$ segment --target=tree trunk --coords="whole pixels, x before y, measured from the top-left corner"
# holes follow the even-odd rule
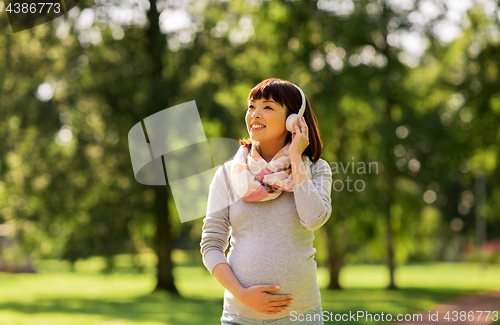
[[[393,290],[397,289],[394,278],[394,272],[395,268],[394,261],[394,247],[392,223],[391,211],[391,207],[393,199],[393,193],[395,173],[394,172],[394,163],[391,164],[389,157],[387,172],[385,171],[387,188],[387,200],[385,203],[386,232],[387,265],[389,269],[390,277],[390,281],[388,289]],[[394,101],[394,99],[389,79],[389,75],[391,71],[390,67],[397,66],[398,59],[393,54],[390,49],[390,45],[387,43],[382,52],[386,57],[388,61],[385,77],[383,81],[382,91],[385,97],[386,102],[385,103],[384,125],[389,129],[394,129],[394,124],[391,115],[391,111]],[[393,142],[389,141],[385,147],[387,155],[392,151]],[[388,26],[390,18],[387,14],[389,10],[384,10],[385,26]],[[384,39],[387,39],[388,33],[387,29],[383,29],[383,35]]]
[[[159,187],[155,187],[156,201],[156,222],[157,226],[156,239],[156,249],[158,258],[157,279],[157,285],[155,290],[166,290],[173,293],[179,293],[175,286],[174,279],[172,272],[173,268],[173,263],[171,259],[171,254],[173,247],[173,243],[170,232],[171,229],[169,221],[168,201],[168,188],[161,186]]]
[[[336,211],[337,215],[334,223],[330,223],[326,228],[327,236],[328,260],[328,266],[330,274],[330,280],[328,288],[331,289],[338,290],[342,289],[340,285],[339,278],[340,271],[344,263],[344,257],[347,252],[348,234],[346,227],[346,213],[340,209]],[[340,144],[336,152],[336,157],[342,157],[342,152],[345,142],[345,136],[343,132],[341,132],[338,137]],[[337,129],[342,131],[344,123],[344,119],[340,116],[337,120]],[[336,232],[334,231],[335,227],[340,227],[340,231]],[[340,202],[342,199],[338,197],[335,199]],[[338,196],[342,195],[341,193],[337,193]],[[337,236],[340,232],[341,236]]]
[[[389,197],[386,203],[386,234],[387,256],[387,263],[389,270],[390,277],[390,281],[388,289],[393,290],[397,289],[394,278],[395,265],[394,264],[394,255],[393,234],[391,222],[391,211],[392,197],[389,193]],[[392,179],[389,175],[390,180],[389,181],[389,188],[392,188],[393,184],[392,183]]]
[[[164,186],[155,187],[155,202],[156,224],[157,229],[156,236],[156,250],[158,258],[157,281],[157,285],[155,290],[166,290],[173,293],[178,293],[174,283],[173,272],[173,264],[171,258],[171,254],[173,247],[173,242],[170,231],[168,204],[169,197],[168,186]],[[151,92],[147,109],[148,115],[164,109],[165,97],[163,93],[165,90],[165,82],[162,77],[163,65],[162,59],[166,46],[166,36],[160,33],[159,24],[159,15],[156,0],[149,0],[150,4],[150,8],[147,14],[149,22],[149,26],[146,31],[147,43],[147,50],[150,60],[150,65],[148,71],[151,86],[150,91]]]
[[[393,231],[392,226],[391,207],[393,199],[392,194],[393,189],[394,185],[394,176],[391,170],[389,168],[386,173],[387,191],[387,200],[385,203],[386,232],[386,238],[387,260],[387,265],[389,269],[390,281],[388,289],[393,290],[397,289],[394,278],[394,272],[395,268],[394,261],[394,252]],[[391,102],[387,99],[386,110],[386,114],[385,114],[387,125],[391,125],[391,118],[390,114],[391,108]],[[387,80],[386,83],[387,86]]]
[[[328,227],[326,227],[328,250],[328,267],[330,275],[330,280],[329,284],[328,289],[338,290],[342,289],[339,282],[339,274],[342,266],[345,253],[345,246],[346,238],[337,238],[331,226]]]

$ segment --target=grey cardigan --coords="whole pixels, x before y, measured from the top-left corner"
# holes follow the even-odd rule
[[[320,306],[321,299],[316,277],[317,265],[314,256],[316,250],[313,246],[314,230],[322,226],[329,218],[332,210],[331,203],[332,171],[326,161],[320,159],[311,165],[312,180],[308,180],[293,187],[293,192],[283,192],[275,199],[262,202],[247,202],[240,198],[232,188],[228,178],[232,161],[227,162],[217,170],[210,185],[206,217],[203,221],[202,236],[200,245],[204,264],[211,274],[215,266],[221,263],[227,263],[243,287],[258,285],[279,285],[280,289],[272,294],[292,294],[294,303],[289,304],[289,310],[284,310],[280,314],[270,315],[258,312],[241,303],[226,289],[224,295],[224,308],[229,311],[242,317],[258,319],[274,319],[289,316],[291,312],[304,313]],[[231,247],[226,259],[225,252],[230,243]],[[222,169],[226,166],[226,175]]]

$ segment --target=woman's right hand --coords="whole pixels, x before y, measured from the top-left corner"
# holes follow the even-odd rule
[[[279,314],[283,310],[289,309],[288,304],[293,302],[291,294],[271,294],[266,291],[274,291],[279,290],[279,287],[274,285],[256,285],[243,289],[236,298],[241,302],[255,310],[267,314]]]

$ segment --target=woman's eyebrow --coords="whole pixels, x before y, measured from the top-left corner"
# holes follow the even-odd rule
[[[267,100],[262,102],[271,102],[277,104],[275,101],[271,100]],[[251,100],[248,102],[255,102],[255,100]]]

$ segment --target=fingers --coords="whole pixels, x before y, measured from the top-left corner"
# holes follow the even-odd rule
[[[308,129],[306,121],[305,123],[305,119],[303,116],[301,119],[302,127],[302,129],[304,136],[307,140],[309,143],[308,134]]]
[[[299,123],[300,118],[299,118],[295,120],[294,127],[295,133],[300,133],[300,129],[299,125],[300,121]]]
[[[268,297],[270,302],[282,302],[287,301],[292,299],[292,295],[288,294],[269,294],[269,296]]]
[[[269,302],[269,305],[273,307],[287,306],[286,305],[291,303],[294,301],[291,299],[286,299],[288,300],[280,301],[273,301]]]
[[[307,131],[307,123],[305,122],[305,118],[303,117],[300,118],[301,124],[301,126],[302,130]]]
[[[278,314],[283,310],[287,310],[290,308],[287,306],[279,306],[277,307],[270,307],[267,309],[265,309],[271,313],[269,314]]]
[[[281,313],[281,309],[280,311],[264,311],[264,314],[272,315]]]
[[[265,313],[270,314],[278,314],[282,311],[284,310],[288,310],[290,308],[287,306],[278,306],[276,307],[269,307],[264,310]]]
[[[259,285],[260,289],[263,291],[275,291],[279,290],[280,287],[275,285]]]
[[[259,285],[257,290],[264,294],[258,299],[262,299],[263,307],[260,311],[269,314],[278,314],[284,310],[288,310],[289,308],[288,304],[293,302],[291,294],[278,294],[268,293],[271,292],[276,291],[280,289],[280,287],[275,285]]]
[[[307,128],[308,130],[307,124],[304,117],[299,117],[301,118],[297,118],[294,124],[295,131],[296,133],[300,133],[302,132],[307,133]]]

